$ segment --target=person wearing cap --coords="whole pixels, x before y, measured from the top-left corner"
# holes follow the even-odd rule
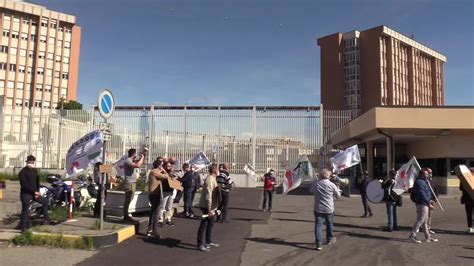
[[[272,200],[276,182],[274,171],[273,169],[270,169],[269,172],[264,175],[264,184],[263,197],[264,195],[262,211],[266,212],[267,199],[268,201],[268,211],[271,212],[272,210]]]
[[[20,196],[22,207],[20,218],[19,229],[23,231],[28,228],[28,209],[31,202],[33,200],[41,204],[42,206],[42,214],[44,218],[46,224],[49,224],[50,222],[48,214],[48,202],[46,198],[41,197],[39,190],[40,186],[39,177],[35,164],[36,158],[32,155],[28,155],[26,162],[26,166],[20,171],[19,176],[20,185],[21,187],[20,192]]]

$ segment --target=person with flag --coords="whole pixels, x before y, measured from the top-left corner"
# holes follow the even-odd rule
[[[264,175],[264,184],[263,197],[264,195],[262,211],[265,212],[267,203],[267,199],[268,201],[268,211],[271,212],[272,210],[272,202],[273,194],[275,190],[276,181],[274,171],[273,169],[270,169],[268,173]]]
[[[123,222],[135,222],[129,214],[129,206],[133,199],[135,194],[136,188],[136,183],[139,177],[140,170],[139,169],[144,162],[144,158],[146,154],[146,151],[143,151],[141,155],[138,158],[136,149],[131,148],[128,152],[128,157],[124,163],[124,176],[125,174],[124,182],[124,190],[125,194],[123,208]]]
[[[401,197],[395,193],[394,194],[393,188],[395,184],[395,179],[396,171],[393,169],[389,171],[389,176],[384,179],[382,183],[382,187],[384,190],[384,199],[386,204],[387,216],[387,228],[384,229],[384,231],[390,232],[398,230],[397,213],[397,207],[401,206]]]
[[[321,178],[318,180],[314,181],[310,188],[310,192],[314,194],[314,205],[315,227],[316,250],[321,251],[322,249],[322,226],[325,221],[326,225],[326,244],[329,245],[336,243],[336,237],[333,236],[333,228],[334,206],[334,198],[339,199],[341,196],[339,190],[335,184],[329,180],[331,175],[331,171],[327,169],[323,169],[320,176]]]
[[[414,188],[414,195],[416,203],[417,216],[417,220],[414,225],[410,234],[409,239],[415,243],[423,243],[416,238],[416,234],[421,228],[423,231],[425,236],[426,242],[438,242],[438,239],[432,237],[430,233],[427,225],[428,213],[429,208],[434,208],[434,203],[432,200],[433,195],[429,186],[428,181],[429,173],[426,169],[422,169],[419,174],[419,178],[415,181]]]
[[[439,189],[437,185],[433,180],[433,173],[431,168],[425,168],[425,169],[428,173],[428,177],[427,182],[428,180],[430,187],[431,185],[432,193],[434,192],[434,194],[432,194],[432,200],[434,203],[438,203],[438,201]],[[429,208],[428,215],[427,224],[430,234],[435,234],[435,233],[431,228],[431,223],[434,211],[434,208]]]

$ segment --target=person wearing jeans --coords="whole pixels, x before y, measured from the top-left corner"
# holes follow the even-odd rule
[[[387,217],[387,227],[386,231],[389,231],[398,230],[397,217],[397,207],[396,202],[391,201],[387,201],[386,203]]]
[[[364,213],[361,217],[362,218],[372,217],[373,215],[372,209],[371,208],[368,202],[366,190],[368,183],[372,180],[369,178],[368,171],[365,171],[363,177],[363,179],[360,184],[361,184],[360,189],[360,193],[363,205]]]
[[[181,169],[185,172],[184,173],[183,177],[178,179],[182,184],[184,192],[183,194],[184,202],[184,212],[186,216],[193,219],[194,215],[192,211],[192,206],[193,194],[195,185],[194,184],[195,180],[192,172],[188,163],[184,163]]]
[[[218,185],[216,179],[218,173],[218,169],[216,164],[212,164],[209,169],[210,173],[204,182],[201,196],[199,204],[202,212],[202,216],[197,236],[197,249],[200,251],[210,251],[210,248],[218,247],[220,246],[212,241],[212,232],[215,220],[214,216],[218,214],[217,208],[219,205],[219,196]],[[206,238],[204,243],[204,233]]]
[[[427,223],[429,208],[434,208],[434,203],[432,200],[432,193],[427,182],[428,182],[429,173],[425,169],[420,170],[419,178],[415,181],[414,188],[414,192],[417,214],[417,220],[414,225],[410,234],[409,239],[416,243],[421,243],[421,241],[416,238],[416,235],[419,230],[422,229],[425,236],[426,242],[436,242],[439,240],[431,237]]]
[[[233,186],[233,182],[231,178],[230,177],[229,170],[230,168],[228,163],[224,163],[220,165],[219,166],[219,173],[217,177],[216,178],[217,183],[220,188],[221,196],[222,199],[218,208],[219,209],[221,213],[217,216],[216,221],[222,223],[227,223],[227,217],[228,207],[230,195],[230,191],[231,191]]]
[[[460,183],[460,187],[459,187],[462,193],[461,200],[461,204],[464,204],[465,208],[466,217],[468,229],[467,228],[467,233],[470,234],[474,234],[474,230],[473,221],[474,220],[473,215],[474,203],[474,199],[472,199],[466,189],[465,190],[462,183]]]
[[[170,178],[168,178],[162,182],[162,186],[163,196],[161,204],[159,206],[159,224],[163,224],[164,223],[164,219],[166,219],[166,224],[174,227],[174,223],[172,221],[172,207],[175,195],[176,195],[176,190],[171,187],[169,183],[170,182]],[[171,162],[165,162],[163,168],[164,166],[164,169],[168,175],[173,171]]]
[[[158,159],[153,162],[153,167],[154,169],[150,172],[148,182],[149,202],[150,200],[151,206],[148,227],[147,235],[155,237],[160,238],[157,227],[159,220],[159,216],[160,214],[158,208],[162,200],[161,184],[169,177],[162,167],[163,161]]]
[[[134,220],[130,217],[129,212],[129,206],[134,196],[136,189],[136,183],[139,176],[139,167],[143,164],[146,151],[144,151],[138,160],[135,155],[137,154],[136,149],[130,149],[128,152],[128,157],[125,162],[124,165],[125,182],[124,187],[125,197],[123,207],[123,218],[124,222],[134,222]]]
[[[384,179],[382,183],[382,187],[384,190],[384,199],[386,204],[387,220],[387,228],[383,229],[385,231],[391,232],[394,230],[398,230],[397,215],[397,203],[398,197],[395,197],[394,193],[393,193],[392,189],[395,183],[395,179],[396,171],[393,169],[389,171],[389,176]]]
[[[316,250],[322,250],[322,226],[324,221],[326,224],[326,244],[329,245],[336,243],[336,239],[333,235],[333,227],[334,205],[334,199],[337,199],[341,197],[338,187],[334,183],[329,180],[331,173],[328,169],[325,169],[321,172],[320,179],[314,182],[311,186],[310,190],[314,195],[314,204],[315,228]]]
[[[271,169],[268,173],[264,175],[264,185],[263,196],[264,196],[263,200],[263,204],[262,211],[266,211],[267,199],[268,201],[268,211],[271,212],[272,208],[272,200],[276,182],[276,180],[274,176],[274,171],[275,170]]]

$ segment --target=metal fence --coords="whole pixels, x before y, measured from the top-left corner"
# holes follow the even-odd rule
[[[350,118],[350,113],[343,111],[324,110],[318,106],[300,107],[230,106],[136,106],[132,107],[116,107],[114,114],[107,122],[111,124],[112,139],[107,142],[107,157],[110,162],[117,160],[130,148],[139,149],[145,145],[149,147],[148,165],[156,156],[175,157],[182,162],[191,158],[200,151],[204,151],[211,160],[218,163],[229,162],[233,173],[243,173],[243,167],[248,163],[254,165],[259,173],[273,167],[279,173],[287,165],[295,161],[302,155],[307,155],[317,168],[322,154],[320,149],[327,140],[329,134],[343,126]],[[103,120],[96,109],[86,110],[73,110],[53,111],[40,119],[38,124],[33,124],[29,131],[38,133],[25,142],[7,138],[7,133],[2,131],[2,155],[0,159],[0,167],[22,167],[27,154],[33,154],[37,157],[39,167],[46,168],[64,169],[65,155],[71,144],[86,133],[99,128]],[[29,121],[37,121],[33,116]],[[39,127],[38,131],[33,127]]]

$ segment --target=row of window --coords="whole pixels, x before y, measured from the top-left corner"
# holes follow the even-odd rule
[[[16,64],[8,64],[4,62],[0,62],[0,70],[8,70],[13,72],[17,70],[17,68]],[[63,72],[61,76],[60,71],[54,71],[54,78],[60,78],[67,80],[69,76],[67,72]],[[44,68],[37,67],[37,74],[40,75],[44,75]],[[21,73],[25,73],[25,66],[18,66],[18,72]],[[46,75],[48,76],[52,76],[53,72],[53,70],[48,68],[47,70],[46,68]],[[28,74],[32,74],[32,67],[28,67]]]
[[[71,33],[71,29],[66,27],[60,27],[58,28],[57,24],[57,20],[52,19],[48,24],[48,19],[43,19],[41,22],[41,26],[44,27],[49,27],[53,29],[58,29],[58,31],[62,32]],[[20,17],[15,15],[8,14],[4,14],[4,17],[3,17],[5,21],[11,21],[12,16],[13,18],[13,22],[16,23],[20,23]],[[23,20],[23,24],[26,25],[30,25],[30,18],[24,16]],[[38,26],[38,22],[37,22],[33,20],[31,22],[31,26]]]
[[[11,32],[8,30],[3,30],[2,35],[5,37],[10,37],[13,39],[18,39],[20,38],[20,34],[17,32]],[[46,35],[41,35],[40,38],[40,42],[43,43],[47,43],[48,39]],[[21,33],[21,41],[22,40],[27,41],[28,39],[28,34],[26,33]],[[30,34],[30,39],[32,42],[36,42],[37,38],[38,37],[34,34]],[[64,42],[64,47],[66,48],[70,48],[71,46],[71,42],[67,41]],[[49,41],[50,45],[55,43],[55,38],[53,37],[49,37]],[[61,39],[56,41],[56,46],[58,47],[62,47],[62,43]]]

